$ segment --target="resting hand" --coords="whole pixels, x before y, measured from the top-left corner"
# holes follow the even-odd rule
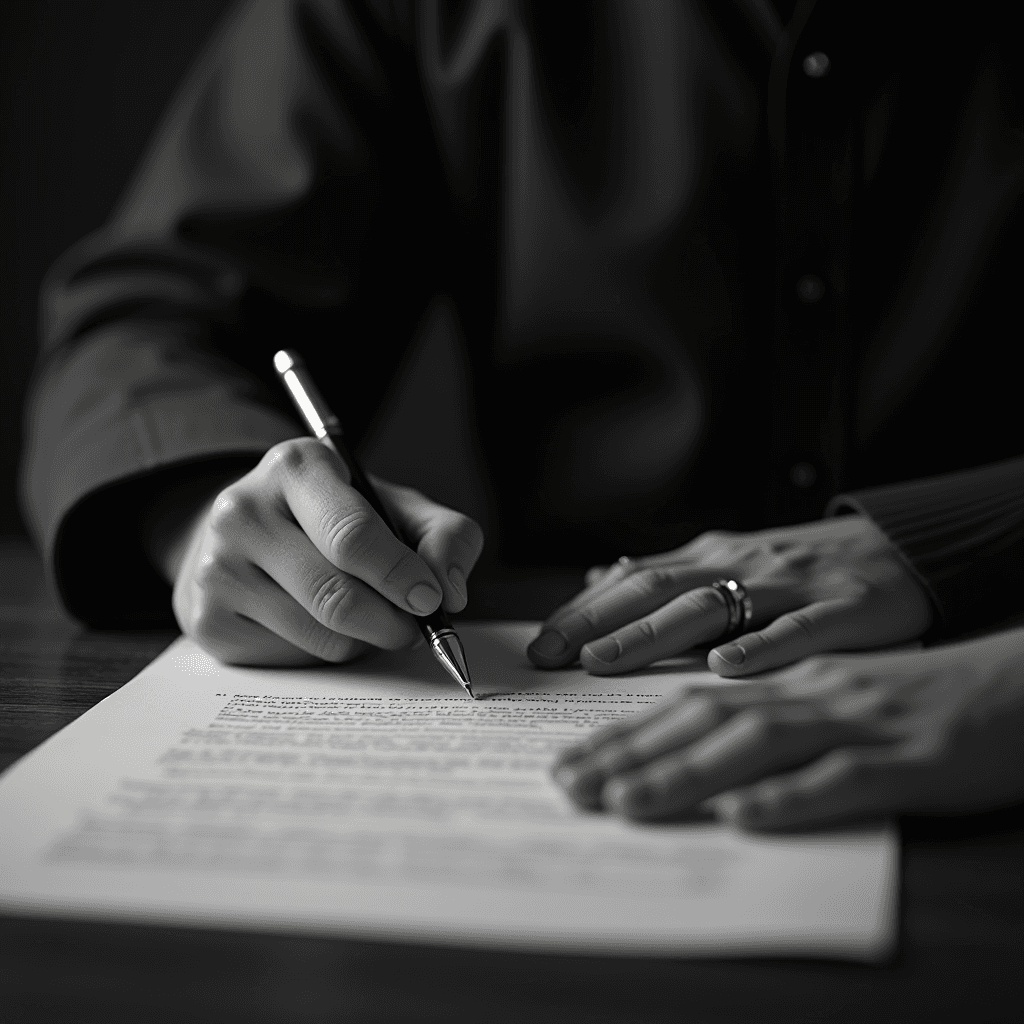
[[[527,654],[542,668],[558,668],[578,660],[589,673],[605,675],[630,671],[722,637],[728,622],[726,601],[709,585],[721,578],[736,579],[745,585],[753,606],[753,630],[709,652],[708,667],[726,677],[766,671],[819,653],[897,645],[917,638],[929,627],[933,613],[926,593],[881,531],[865,516],[845,516],[813,523],[747,534],[709,532],[673,552],[635,560],[627,570],[618,565],[604,574],[592,570],[588,577],[591,586],[548,618]]]
[[[685,815],[703,805],[744,828],[808,828],[850,818],[901,813],[963,813],[1006,806],[1024,799],[1024,630],[1015,631],[966,643],[917,651],[813,659],[756,681],[691,687],[647,714],[599,732],[561,757],[554,767],[555,778],[575,802],[590,809],[600,807],[636,820]]]
[[[347,471],[338,456],[312,439],[300,438],[275,445],[252,471],[218,492],[189,525],[179,545],[165,545],[173,585],[173,608],[181,629],[222,661],[239,664],[286,665],[348,661],[370,647],[397,649],[414,644],[421,637],[413,616],[428,614],[443,603],[447,611],[459,611],[467,604],[466,581],[482,549],[483,539],[478,525],[467,517],[432,502],[414,490],[374,480],[381,498],[417,546],[413,551],[395,537],[365,499],[349,486]]]

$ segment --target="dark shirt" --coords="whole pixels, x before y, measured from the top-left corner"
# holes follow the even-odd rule
[[[744,529],[808,520],[840,507],[867,510],[894,537],[931,592],[950,634],[990,614],[962,595],[987,590],[1019,556],[1024,470],[999,468],[980,511],[936,518],[938,508],[963,508],[961,482],[906,489],[898,482],[1008,459],[1024,452],[1016,373],[1024,172],[1024,93],[1015,5],[981,2],[955,16],[924,3],[613,0],[590,2],[255,0],[240,4],[207,47],[165,118],[111,221],[60,259],[42,291],[42,359],[30,414],[24,505],[67,605],[89,622],[124,621],[168,608],[167,593],[143,559],[134,522],[146,481],[204,460],[233,458],[250,465],[268,446],[301,432],[272,377],[271,355],[285,340],[298,346],[356,439],[368,424],[430,298],[450,295],[468,342],[477,420],[499,502],[502,557],[583,564],[673,547],[709,527]]]

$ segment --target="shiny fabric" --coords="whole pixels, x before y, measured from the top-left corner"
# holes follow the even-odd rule
[[[298,348],[356,438],[369,422],[431,296],[451,295],[469,346],[476,413],[503,519],[497,544],[505,560],[583,564],[673,547],[709,527],[747,528],[819,517],[836,493],[955,470],[1024,453],[1016,374],[1024,173],[1024,100],[1015,5],[979,2],[955,17],[926,3],[736,0],[598,0],[594,2],[247,0],[233,11],[188,77],[109,224],[68,252],[51,271],[42,296],[42,357],[30,414],[24,506],[68,606],[89,621],[129,621],[167,608],[166,591],[144,563],[133,529],[142,483],[182,465],[222,458],[254,459],[271,444],[301,432],[272,377],[270,356],[284,341]],[[88,548],[116,536],[118,554],[99,588]]]

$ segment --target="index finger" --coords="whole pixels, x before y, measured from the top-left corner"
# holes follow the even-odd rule
[[[279,455],[283,497],[292,515],[312,542],[333,565],[360,579],[396,606],[417,615],[429,614],[441,603],[441,590],[431,570],[419,556],[395,536],[365,498],[346,482],[343,464],[337,455],[315,441],[290,444]]]
[[[688,698],[680,699],[622,727],[595,737],[596,743],[582,745],[567,753],[553,766],[553,775],[558,783],[575,802],[586,805],[595,804],[609,779],[692,742],[720,724],[732,713],[732,709],[713,698]]]

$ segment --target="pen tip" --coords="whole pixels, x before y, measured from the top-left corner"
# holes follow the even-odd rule
[[[467,692],[474,699],[468,665],[463,645],[454,630],[445,629],[433,635],[431,647],[435,657],[445,668],[448,672]]]

